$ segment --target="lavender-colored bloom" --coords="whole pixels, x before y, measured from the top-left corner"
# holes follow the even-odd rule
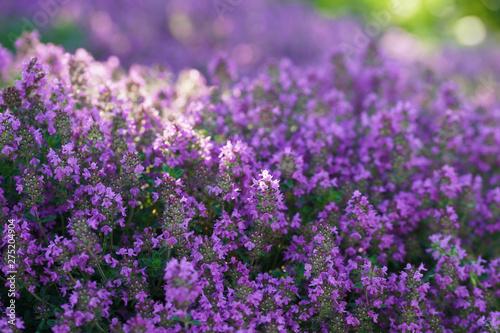
[[[165,290],[165,298],[167,302],[173,304],[180,311],[175,313],[177,315],[185,316],[185,311],[187,307],[192,302],[199,296],[201,289],[198,280],[198,273],[195,269],[194,265],[185,258],[183,258],[180,262],[175,259],[167,263],[164,277],[166,281]]]
[[[41,44],[31,32],[16,42],[19,49],[8,72],[20,70],[19,81],[2,89],[0,107],[0,217],[4,232],[0,246],[4,279],[13,274],[17,282],[4,284],[19,301],[20,310],[35,313],[19,322],[31,331],[46,321],[57,332],[92,330],[172,332],[346,331],[487,332],[498,328],[500,269],[495,235],[500,229],[499,118],[495,108],[478,108],[452,84],[436,82],[424,86],[425,75],[382,56],[375,43],[349,61],[338,51],[309,69],[283,58],[248,77],[234,77],[233,54],[215,58],[212,76],[205,77],[194,68],[180,73],[178,77],[163,68],[134,65],[127,71],[121,70],[115,57],[100,63],[82,48],[72,55],[57,46]],[[16,262],[11,266],[9,245],[16,245]]]

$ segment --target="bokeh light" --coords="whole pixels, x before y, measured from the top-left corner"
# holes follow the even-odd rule
[[[473,16],[468,16],[459,19],[455,24],[454,28],[454,32],[457,39],[459,43],[463,45],[470,46],[476,45],[482,42],[486,37],[486,30],[484,24],[480,18]]]

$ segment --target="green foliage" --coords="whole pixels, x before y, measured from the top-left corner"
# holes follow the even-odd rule
[[[384,11],[389,14],[390,22],[382,28],[398,26],[416,35],[425,41],[433,43],[438,43],[453,36],[454,26],[458,19],[468,16],[476,16],[485,24],[486,28],[497,33],[500,29],[500,2],[495,0],[466,1],[462,0],[455,1],[447,0],[418,0],[414,1],[394,0],[361,0],[357,1],[339,0],[303,0],[312,4],[326,15],[337,17],[348,15],[358,17],[364,22],[381,22],[380,14]]]

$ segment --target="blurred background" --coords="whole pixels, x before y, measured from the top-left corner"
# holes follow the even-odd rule
[[[399,1],[391,0],[358,0],[354,1],[342,0],[311,0],[321,12],[335,16],[344,15],[351,15],[370,20],[372,13],[399,5],[400,9],[397,15],[393,16],[391,22],[394,26],[398,26],[414,34],[426,42],[433,43],[440,43],[445,39],[458,45],[467,46],[474,46],[483,43],[489,37],[498,39],[500,26],[500,0],[404,0]]]
[[[431,66],[440,73],[462,74],[477,77],[486,71],[498,72],[498,41],[500,37],[500,0],[256,0],[109,0],[105,1],[89,0],[2,0],[0,4],[0,43],[9,50],[14,50],[14,42],[23,31],[38,30],[42,41],[64,46],[67,51],[74,51],[80,47],[87,48],[97,59],[105,59],[111,55],[117,55],[122,65],[127,67],[134,63],[147,64],[159,63],[177,72],[189,66],[204,71],[209,61],[216,53],[223,52],[233,58],[238,65],[240,73],[249,74],[264,63],[287,56],[297,64],[311,65],[322,59],[335,49],[355,53],[373,41],[379,42],[385,53],[404,62],[421,62]]]

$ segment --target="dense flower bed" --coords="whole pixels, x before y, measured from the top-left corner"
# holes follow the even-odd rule
[[[7,221],[14,220],[16,256],[17,329],[3,316],[0,324],[3,331],[116,332],[500,332],[500,243],[500,115],[497,108],[484,108],[471,102],[450,82],[439,82],[429,71],[409,77],[371,45],[359,59],[348,61],[338,52],[312,69],[303,69],[286,60],[271,64],[252,78],[237,78],[237,66],[223,54],[213,59],[209,79],[192,69],[181,72],[178,78],[161,68],[133,66],[125,73],[114,59],[97,63],[84,49],[68,55],[59,47],[41,44],[27,34],[16,43],[18,50],[15,61],[6,51],[0,52],[0,68],[5,79],[20,69],[18,81],[3,88],[0,97],[0,216],[4,232],[2,248],[3,272],[7,277]],[[7,291],[11,284],[5,280],[0,299],[5,309],[8,304]]]

